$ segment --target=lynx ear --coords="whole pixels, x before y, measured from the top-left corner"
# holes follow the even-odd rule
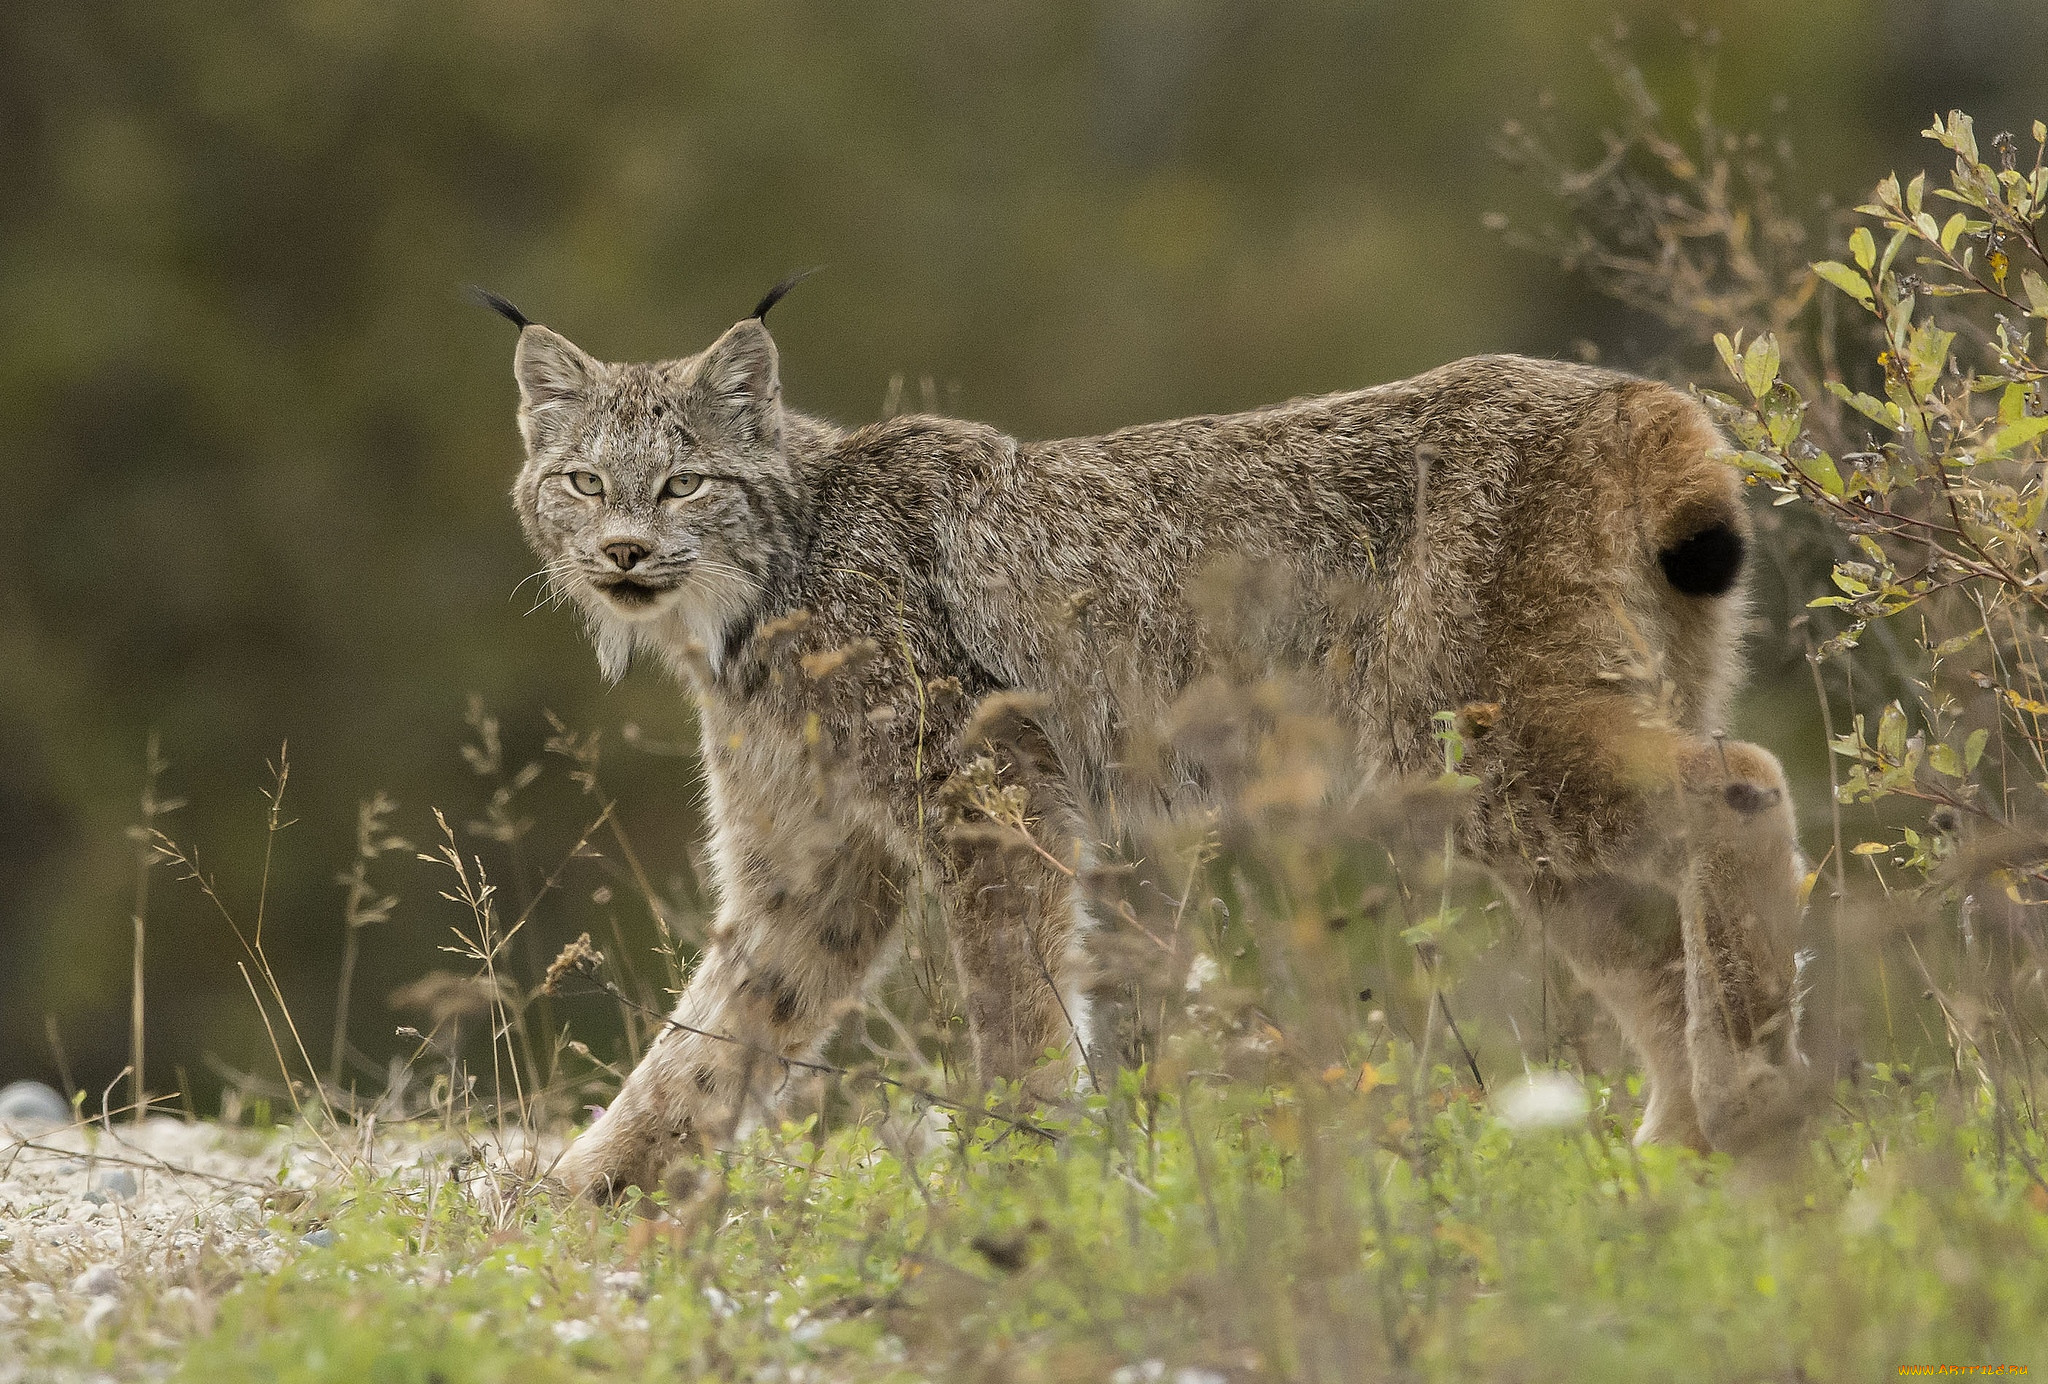
[[[695,386],[706,407],[731,430],[770,444],[779,437],[780,411],[778,354],[772,338],[759,318],[749,318],[731,327],[703,354]]]
[[[596,372],[595,361],[554,330],[532,324],[521,330],[515,354],[515,374],[521,394],[521,427],[530,448],[538,448],[554,427],[579,410],[588,397]]]

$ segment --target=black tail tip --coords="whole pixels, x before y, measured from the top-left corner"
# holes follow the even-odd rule
[[[492,310],[510,321],[522,331],[533,324],[516,306],[502,296],[476,285],[468,285],[464,291],[464,296],[473,304]]]
[[[1741,573],[1746,553],[1746,541],[1730,523],[1717,522],[1661,550],[1658,555],[1659,564],[1669,584],[1681,594],[1697,597],[1716,597],[1725,595],[1734,588]]]

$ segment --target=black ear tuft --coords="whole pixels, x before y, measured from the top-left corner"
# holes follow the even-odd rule
[[[502,296],[474,284],[465,288],[465,295],[472,303],[489,309],[506,318],[522,331],[533,324],[519,309]]]
[[[789,292],[802,281],[821,270],[823,266],[816,266],[789,274],[769,290],[750,315],[751,320],[764,321],[766,314]]]
[[[1734,589],[1744,561],[1746,545],[1741,534],[1730,524],[1719,521],[1658,552],[1658,561],[1668,582],[1681,594],[1698,597],[1719,597]]]

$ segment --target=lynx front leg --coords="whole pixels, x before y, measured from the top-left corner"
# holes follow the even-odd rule
[[[1680,759],[1685,864],[1678,894],[1685,955],[1686,1038],[1701,1129],[1716,1150],[1741,1152],[1783,1143],[1802,1123],[1808,1085],[1805,1060],[1798,1048],[1794,942],[1798,913],[1798,856],[1789,794],[1776,759],[1755,745],[1732,743],[1689,750]]]
[[[711,941],[671,1017],[604,1115],[575,1142],[556,1168],[556,1176],[576,1193],[608,1198],[631,1186],[653,1191],[669,1163],[701,1144],[730,1138],[742,1125],[773,1112],[788,1075],[787,1059],[810,1059],[828,1036],[844,1002],[856,995],[893,936],[902,903],[900,871],[879,846],[857,834],[832,847],[785,848],[745,838],[743,827],[722,836],[715,854],[724,900]]]

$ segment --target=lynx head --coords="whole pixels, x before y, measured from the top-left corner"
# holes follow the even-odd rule
[[[678,655],[695,642],[716,663],[726,627],[753,606],[795,549],[800,499],[787,445],[776,350],[762,317],[789,284],[786,280],[757,310],[696,356],[658,363],[614,364],[597,361],[555,331],[528,321],[501,298],[478,295],[521,328],[514,359],[526,460],[514,488],[515,504],[551,591],[576,604],[584,614],[606,678],[622,677],[637,643]]]

